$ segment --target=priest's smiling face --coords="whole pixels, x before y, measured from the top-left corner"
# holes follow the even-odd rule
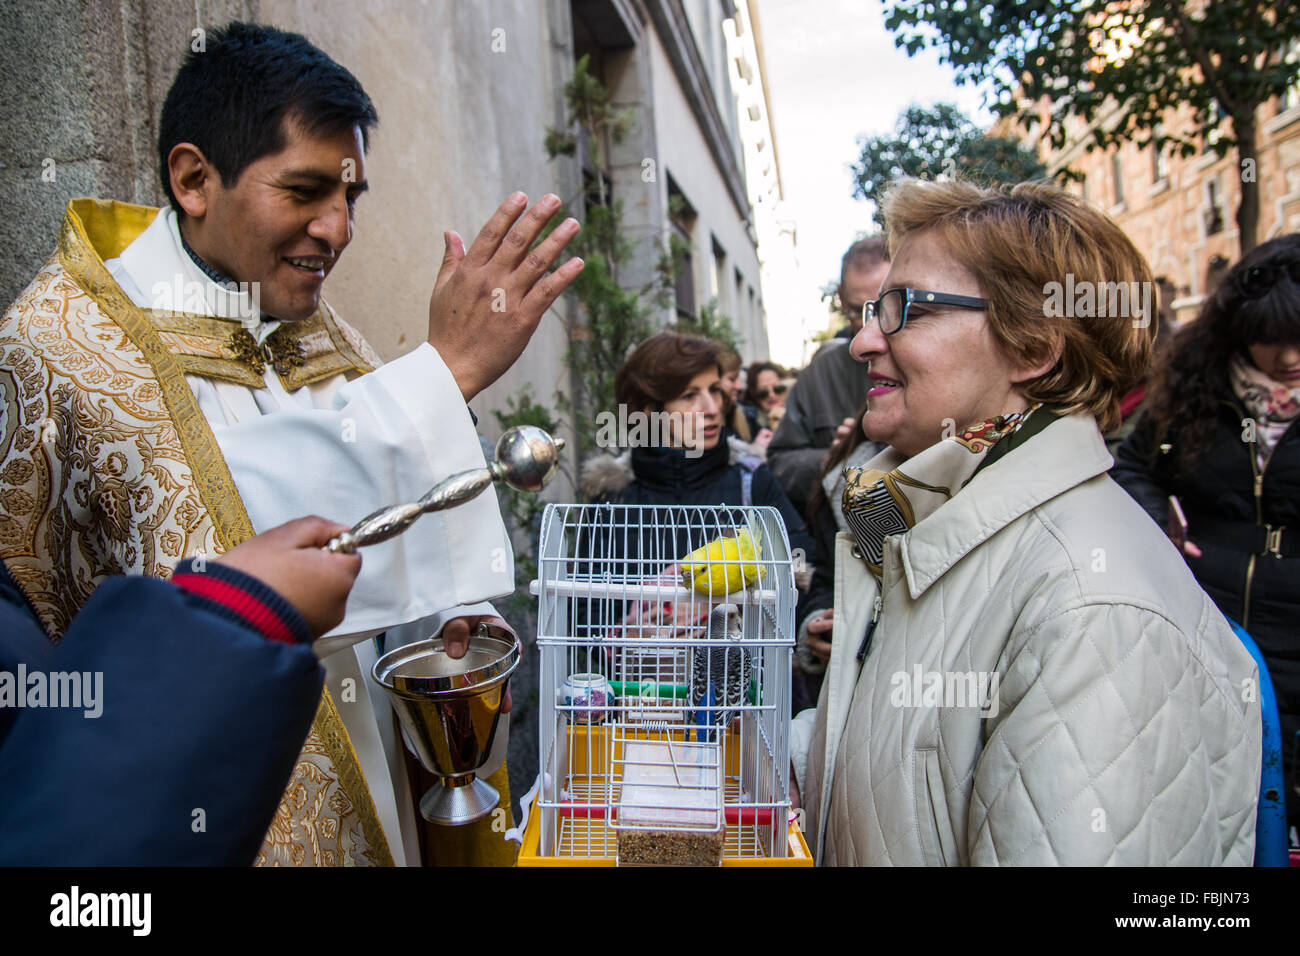
[[[258,283],[261,308],[266,315],[286,321],[306,319],[317,309],[322,283],[350,241],[353,233],[356,200],[366,190],[364,144],[358,127],[332,134],[312,133],[288,116],[285,121],[286,147],[251,162],[233,184],[222,184],[214,174],[203,189],[203,213],[187,215],[180,225],[187,241],[201,258],[220,273],[242,283]]]

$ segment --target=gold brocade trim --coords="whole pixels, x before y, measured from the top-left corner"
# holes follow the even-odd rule
[[[226,550],[253,536],[253,529],[225,461],[179,365],[162,342],[148,318],[120,289],[101,259],[82,220],[83,213],[94,227],[103,229],[120,208],[132,222],[143,222],[142,231],[158,211],[110,201],[78,199],[70,201],[58,241],[57,256],[63,267],[108,318],[122,330],[150,364],[162,391],[163,401],[176,427],[196,488],[213,521],[218,540]],[[339,776],[340,784],[357,810],[366,837],[384,865],[394,865],[391,852],[357,756],[342,721],[326,687],[313,723]],[[118,235],[107,249],[118,255],[132,239]]]
[[[213,520],[218,540],[226,551],[254,534],[229,471],[183,373],[140,309],[129,299],[109,273],[82,223],[82,210],[93,209],[96,219],[108,216],[105,205],[122,206],[135,210],[146,208],[102,200],[82,199],[70,201],[58,240],[57,257],[72,279],[94,300],[101,312],[122,330],[150,364],[162,391],[163,402],[177,431],[199,493]]]
[[[369,370],[363,367],[357,367],[346,361],[336,354],[307,359],[302,366],[292,369],[287,377],[282,377],[286,391],[291,392],[305,385],[342,373],[356,372],[361,373]]]
[[[362,372],[373,370],[376,366],[376,362],[356,351],[341,328],[340,323],[332,308],[322,299],[319,314],[322,322],[338,354],[356,369]]]
[[[210,378],[258,389],[265,388],[265,378],[250,369],[227,359],[178,354],[173,351],[173,356],[184,373],[201,377]]]
[[[396,866],[376,810],[362,769],[343,722],[330,693],[328,687],[324,687],[320,704],[313,725],[334,762],[340,785],[348,795],[364,794],[365,804],[357,804],[362,827],[369,845],[379,858],[376,862],[382,866]],[[336,756],[345,752],[348,758],[342,761]]]
[[[177,363],[185,372],[256,388],[265,387],[264,375],[266,356],[238,319],[222,318],[152,309],[141,309]],[[364,373],[376,367],[356,353],[339,329],[328,305],[322,300],[317,311],[302,321],[282,324],[266,339],[266,345],[283,360],[272,363],[285,389],[290,392],[341,373]]]

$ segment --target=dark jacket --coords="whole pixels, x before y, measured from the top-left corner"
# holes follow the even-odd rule
[[[697,458],[688,458],[682,450],[659,448],[636,448],[621,458],[604,457],[590,464],[584,472],[584,489],[593,501],[630,505],[697,506],[721,505],[739,508],[743,504],[744,448],[723,441]],[[752,461],[751,505],[776,507],[785,524],[792,554],[801,548],[809,573],[817,560],[816,547],[802,516],[794,508],[766,466]],[[670,564],[706,542],[697,533],[678,532],[672,539],[645,529],[625,546],[618,544],[619,557],[640,557],[650,563]],[[672,512],[663,512],[663,524],[673,520]],[[804,600],[805,590],[798,590],[798,601]]]
[[[823,348],[800,375],[787,399],[785,414],[768,448],[768,461],[773,473],[793,504],[802,512],[806,511],[810,495],[819,478],[825,453],[832,443],[837,429],[844,419],[855,416],[864,404],[870,386],[866,366],[853,358],[847,341],[836,339]]]
[[[1293,750],[1300,725],[1300,428],[1293,424],[1280,438],[1265,472],[1260,476],[1253,443],[1244,442],[1246,411],[1227,389],[1222,393],[1210,447],[1193,468],[1185,470],[1177,462],[1179,438],[1176,431],[1157,447],[1153,420],[1145,413],[1121,448],[1111,474],[1163,528],[1167,524],[1169,495],[1178,497],[1188,523],[1187,538],[1201,550],[1203,557],[1186,559],[1194,575],[1225,616],[1239,623],[1254,638],[1265,658],[1277,696],[1282,727],[1287,781],[1293,780]],[[1284,556],[1279,558],[1269,551],[1269,529],[1286,529],[1273,542]],[[1288,792],[1289,814],[1295,821],[1300,800]]]
[[[75,706],[31,707],[0,706],[0,865],[248,865],[253,861],[282,796],[320,700],[324,672],[310,648],[311,635],[300,615],[276,592],[250,576],[212,562],[202,576],[216,583],[226,605],[165,581],[138,577],[110,577],[96,589],[57,645],[49,640],[16,584],[0,564],[0,676],[12,688],[21,673],[31,687],[34,673],[47,687],[79,674],[95,699]],[[257,609],[285,626],[271,641],[244,614]]]
[[[689,458],[682,450],[662,448],[635,448],[626,456],[616,459],[608,457],[589,466],[584,474],[584,486],[592,500],[631,505],[726,505],[737,507],[743,504],[743,478],[746,468],[740,460],[747,449],[720,440],[717,445],[696,458]],[[802,516],[796,511],[768,468],[759,462],[752,468],[751,505],[776,507],[784,520],[792,549],[802,548],[810,566],[815,560],[815,546]]]

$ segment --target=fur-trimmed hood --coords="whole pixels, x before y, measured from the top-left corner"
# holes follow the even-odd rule
[[[634,479],[631,464],[631,450],[617,456],[606,453],[589,458],[583,465],[580,474],[580,485],[583,493],[587,500],[595,500],[602,497],[614,497],[623,491]]]

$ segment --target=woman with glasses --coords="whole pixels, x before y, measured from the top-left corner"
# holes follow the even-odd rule
[[[1258,245],[1231,270],[1206,302],[1198,318],[1177,336],[1160,366],[1146,413],[1119,451],[1112,475],[1160,525],[1167,526],[1174,497],[1187,527],[1174,525],[1191,571],[1222,612],[1252,635],[1264,656],[1276,692],[1283,733],[1284,780],[1294,781],[1294,746],[1300,726],[1300,428],[1295,425],[1300,416],[1300,235],[1290,235]],[[1287,792],[1289,825],[1300,824],[1300,797]]]
[[[818,707],[795,718],[791,750],[811,844],[821,864],[965,865],[970,864],[1251,864],[1260,771],[1260,713],[1257,697],[1240,691],[1257,674],[1252,660],[1154,522],[1105,474],[1112,463],[1101,436],[1119,417],[1121,398],[1143,373],[1151,351],[1150,269],[1112,220],[1053,186],[1031,183],[996,192],[959,182],[907,181],[894,187],[883,204],[892,257],[885,288],[850,346],[872,381],[863,427],[867,437],[889,446],[862,467],[847,469],[842,505],[850,532],[838,535],[832,647]],[[1050,294],[1064,284],[1092,289],[1093,308]],[[1121,307],[1095,308],[1099,291],[1119,307],[1119,282],[1128,294]]]

